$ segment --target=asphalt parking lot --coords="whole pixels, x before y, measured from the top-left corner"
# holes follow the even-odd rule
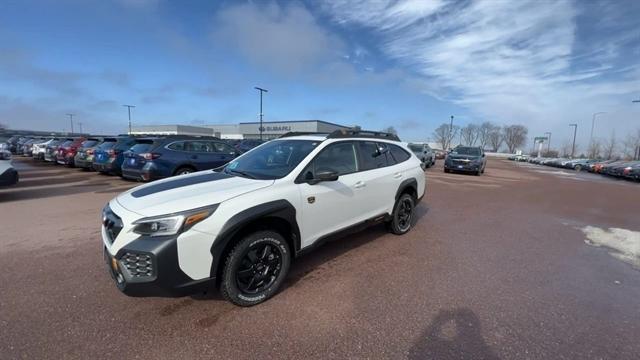
[[[380,225],[328,244],[295,261],[284,289],[268,302],[251,308],[240,308],[224,301],[215,293],[182,298],[128,298],[115,288],[102,260],[99,211],[111,197],[137,184],[113,177],[16,158],[15,163],[22,179],[18,186],[0,191],[0,284],[0,358],[222,358],[226,359],[283,358],[430,358],[519,359],[580,358],[637,359],[640,352],[640,273],[632,252],[623,254],[599,245],[589,237],[619,229],[632,238],[640,233],[640,184],[609,179],[590,174],[566,172],[495,159],[488,161],[486,174],[481,177],[442,173],[442,161],[427,171],[427,195],[418,208],[418,219],[411,233],[400,237],[388,234]]]

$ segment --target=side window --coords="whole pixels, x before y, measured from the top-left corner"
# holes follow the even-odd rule
[[[380,153],[380,150],[378,146],[375,142],[367,141],[358,141],[359,152],[360,156],[361,164],[361,170],[369,170],[384,167],[388,165],[386,157]]]
[[[185,151],[185,144],[183,141],[180,141],[172,143],[168,146],[169,149],[179,151]]]
[[[380,153],[384,153],[385,157],[386,155],[387,165],[390,166],[395,165],[397,162],[392,155],[390,150],[390,145],[386,143],[378,143],[377,145]]]
[[[198,152],[202,153],[209,152],[213,152],[213,147],[209,142],[203,141],[187,141],[189,142],[185,142],[185,147],[186,151],[193,152]]]
[[[393,156],[397,163],[400,163],[405,161],[409,159],[410,155],[404,150],[400,147],[395,145],[389,145],[391,155]]]
[[[356,157],[356,151],[354,143],[350,142],[342,142],[334,144],[328,146],[320,152],[318,156],[312,162],[311,167],[314,174],[325,171],[333,171],[338,173],[338,175],[343,175],[353,173],[358,171],[358,165]],[[308,179],[308,173],[306,176]]]
[[[219,153],[230,154],[234,152],[234,150],[229,146],[223,143],[219,142],[211,142],[214,152]]]

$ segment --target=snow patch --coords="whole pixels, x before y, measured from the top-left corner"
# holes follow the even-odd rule
[[[588,237],[584,242],[592,246],[604,247],[610,250],[608,254],[620,260],[630,264],[639,269],[640,269],[640,232],[633,231],[619,228],[613,228],[605,229],[592,226],[587,226],[580,229]]]

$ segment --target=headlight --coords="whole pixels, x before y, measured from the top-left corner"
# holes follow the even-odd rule
[[[218,205],[208,207],[190,210],[184,212],[153,217],[145,218],[135,221],[132,231],[138,234],[152,236],[159,236],[174,235],[187,230],[199,222],[207,218],[214,213]]]

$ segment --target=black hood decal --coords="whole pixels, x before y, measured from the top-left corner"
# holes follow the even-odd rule
[[[134,198],[137,198],[176,188],[198,184],[213,181],[225,179],[233,177],[234,176],[223,173],[211,171],[200,175],[186,176],[180,176],[173,180],[151,185],[131,193]]]

